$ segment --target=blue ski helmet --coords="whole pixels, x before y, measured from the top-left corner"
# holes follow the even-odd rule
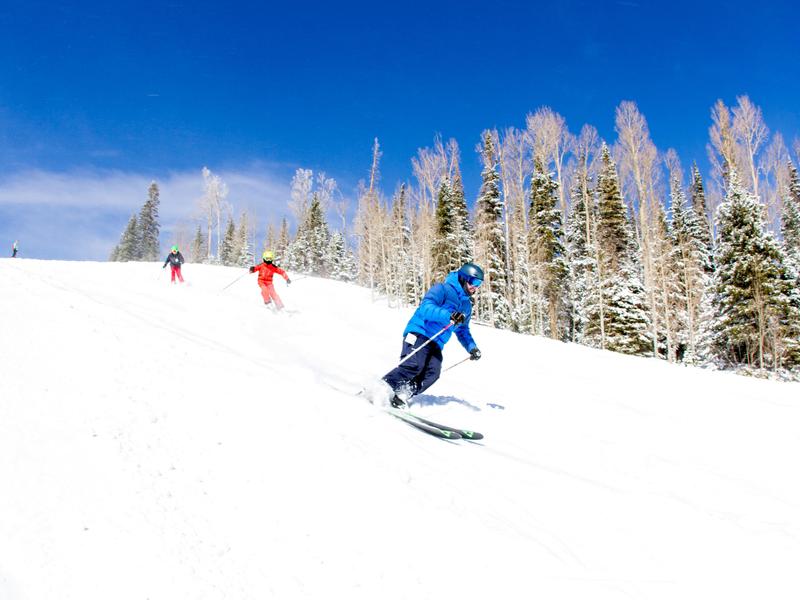
[[[464,282],[476,287],[481,285],[484,279],[484,273],[481,267],[473,263],[469,262],[464,264],[458,271],[458,275],[459,281]]]

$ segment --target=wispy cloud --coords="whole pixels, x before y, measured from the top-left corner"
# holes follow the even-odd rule
[[[160,217],[163,239],[192,227],[201,218],[198,202],[203,193],[203,179],[200,167],[196,171],[174,172],[155,178],[148,174],[102,170],[79,170],[68,172],[29,170],[0,179],[0,243],[10,246],[14,239],[20,239],[21,257],[104,260],[117,241],[130,215],[137,212],[147,198],[147,191],[151,181],[156,180],[160,189]],[[268,221],[278,223],[283,216],[290,217],[287,204],[292,173],[282,172],[263,166],[256,166],[246,169],[214,172],[226,182],[230,193],[228,197],[236,216],[245,209],[256,215],[257,227],[263,229]]]

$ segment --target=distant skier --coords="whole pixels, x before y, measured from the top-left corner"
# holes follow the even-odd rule
[[[181,267],[184,262],[184,258],[180,252],[177,245],[173,245],[169,254],[168,255],[162,268],[166,268],[167,264],[169,264],[171,269],[171,283],[175,283],[176,275],[181,284],[184,282],[181,272]]]
[[[248,269],[250,273],[259,272],[258,283],[265,306],[274,301],[277,310],[282,310],[284,306],[273,285],[273,278],[276,273],[282,276],[288,285],[292,282],[284,270],[274,264],[274,253],[269,250],[262,253],[263,262],[256,266],[252,266]]]
[[[378,397],[393,394],[389,401],[394,408],[406,408],[410,398],[426,390],[439,378],[443,359],[442,350],[454,331],[459,341],[471,356],[471,360],[481,359],[481,353],[472,337],[469,327],[472,309],[471,297],[482,283],[484,278],[483,269],[473,263],[465,263],[459,270],[450,272],[444,282],[433,285],[425,295],[403,332],[404,337],[400,358],[404,358],[415,352],[412,356],[385,375],[382,380],[391,388],[391,392],[384,389],[377,393]],[[374,403],[376,393],[371,395]]]
[[[18,250],[18,242],[19,241],[15,240],[12,246],[12,258],[14,258],[17,256]]]

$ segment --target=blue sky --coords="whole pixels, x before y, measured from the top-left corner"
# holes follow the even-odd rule
[[[760,106],[770,131],[781,130],[788,144],[800,134],[800,11],[790,2],[741,3],[581,2],[272,3],[268,2],[47,2],[7,0],[0,7],[0,222],[0,245],[19,237],[23,256],[104,259],[129,217],[143,203],[150,179],[162,184],[162,217],[166,245],[171,229],[194,218],[194,201],[202,192],[201,167],[207,166],[228,181],[234,205],[257,204],[260,219],[285,215],[289,182],[296,167],[310,168],[336,178],[344,196],[352,196],[358,180],[367,176],[373,137],[381,140],[383,187],[388,194],[411,175],[410,159],[438,133],[460,143],[467,194],[475,195],[479,185],[479,164],[473,150],[484,128],[523,127],[526,114],[545,104],[563,115],[573,133],[588,122],[612,142],[614,109],[623,100],[634,100],[648,120],[653,140],[662,151],[674,146],[686,166],[694,159],[704,168],[710,108],[719,97],[731,106],[744,93]],[[69,222],[70,234],[52,235]]]

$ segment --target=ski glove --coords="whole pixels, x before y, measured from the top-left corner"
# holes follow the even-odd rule
[[[249,268],[249,272],[251,273],[255,272],[255,268],[254,266],[250,266]]]
[[[470,356],[471,361],[472,360],[479,360],[481,357],[481,353],[479,349],[475,348],[470,351],[471,358]]]
[[[465,320],[465,314],[461,312],[456,311],[451,314],[450,317],[451,322],[456,325],[463,323]]]
[[[291,281],[288,277],[286,280],[287,285],[291,283]]]

